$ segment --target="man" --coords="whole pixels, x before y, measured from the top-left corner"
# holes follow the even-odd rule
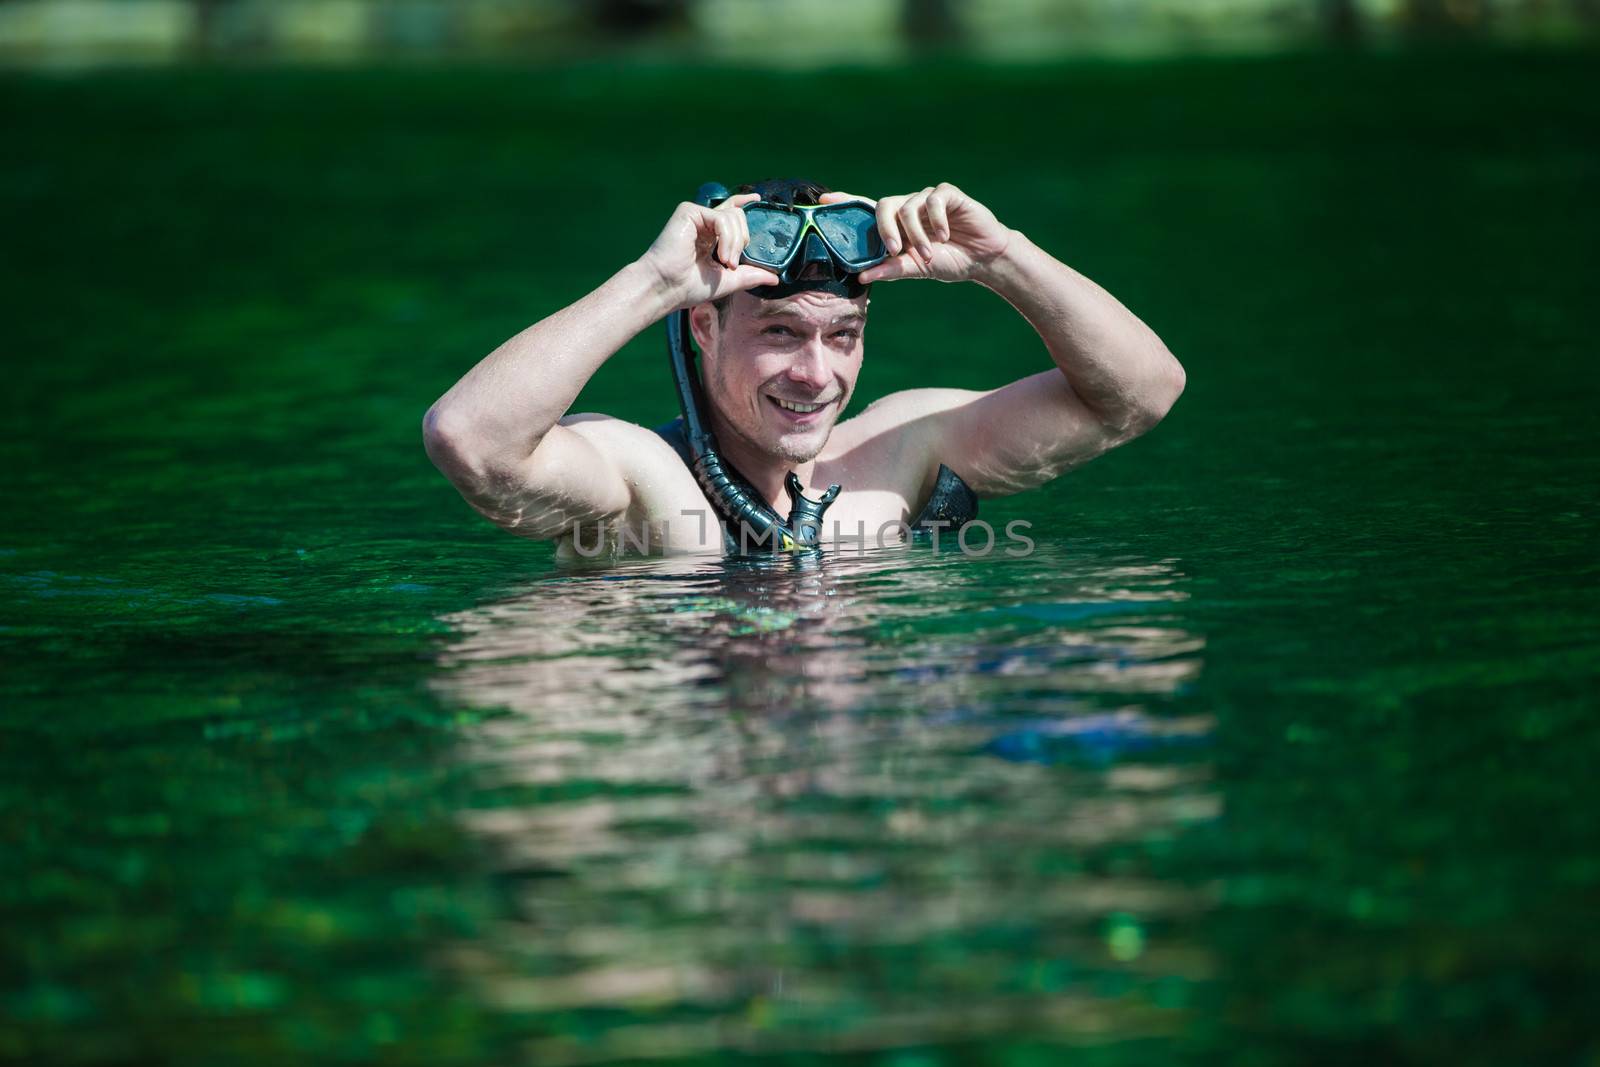
[[[655,431],[602,414],[566,414],[585,382],[627,341],[664,317],[685,308],[701,358],[709,424],[724,460],[781,516],[791,505],[784,478],[792,469],[805,489],[840,484],[821,538],[872,536],[923,511],[945,465],[980,497],[1006,496],[1041,484],[1154,426],[1184,389],[1184,371],[1159,338],[1109,294],[997,220],[991,210],[949,183],[875,201],[791,180],[764,182],[711,207],[682,202],[647,251],[590,294],[504,342],[438,400],[423,419],[427,453],[476,510],[512,532],[592,555],[597,544],[644,543],[664,551],[721,551],[725,545],[712,505],[674,445]],[[1039,332],[1054,366],[991,391],[921,388],[890,394],[840,422],[861,370],[868,297],[862,286],[907,278],[977,282],[1008,300]],[[830,204],[859,200],[873,206],[888,259],[859,273],[851,289],[821,283],[795,291],[770,270],[740,261],[750,236],[744,206],[757,201]]]

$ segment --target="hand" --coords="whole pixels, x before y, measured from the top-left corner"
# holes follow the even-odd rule
[[[984,268],[1007,250],[1011,233],[989,209],[948,182],[912,194],[886,197],[878,201],[842,192],[828,192],[820,198],[823,203],[861,201],[875,206],[879,230],[891,258],[861,273],[859,279],[864,283],[911,278],[929,278],[951,282],[975,279]]]
[[[640,259],[659,281],[658,290],[672,311],[709,301],[758,286],[779,284],[778,275],[762,268],[738,262],[750,238],[743,206],[759,199],[759,193],[734,195],[713,209],[690,202],[680,203],[660,234]]]

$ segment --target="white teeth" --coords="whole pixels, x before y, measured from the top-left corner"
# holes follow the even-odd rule
[[[773,399],[782,407],[788,410],[803,414],[813,412],[823,407],[823,404],[806,404],[788,401],[783,399],[774,397]]]

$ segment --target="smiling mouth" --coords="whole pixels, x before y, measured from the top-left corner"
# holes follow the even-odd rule
[[[807,403],[788,400],[771,396],[766,397],[778,407],[786,411],[802,416],[812,414],[819,411],[828,406],[831,401],[826,403]]]

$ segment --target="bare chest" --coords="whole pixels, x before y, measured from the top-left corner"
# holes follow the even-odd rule
[[[638,456],[630,466],[629,486],[634,506],[623,520],[592,529],[577,529],[563,541],[563,554],[594,555],[723,552],[726,546],[724,521],[686,465],[666,446]],[[820,538],[823,544],[893,544],[908,536],[908,525],[921,506],[922,478],[915,472],[903,471],[870,446],[831,462],[819,460],[803,493],[814,500],[831,484],[838,483],[842,490],[824,514]],[[767,501],[782,518],[789,516],[790,502],[786,495]],[[736,539],[739,529],[728,531]]]

